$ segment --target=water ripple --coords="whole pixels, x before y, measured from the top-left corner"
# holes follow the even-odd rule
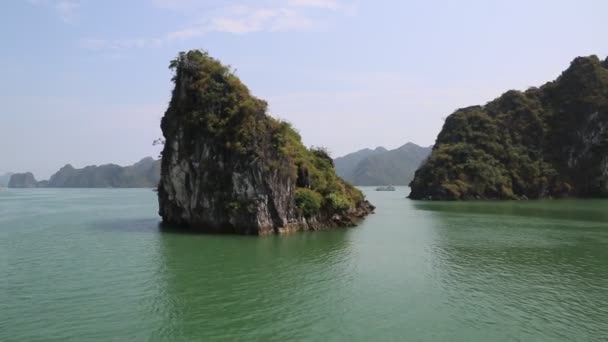
[[[608,257],[608,225],[603,215],[606,201],[567,202],[570,209],[548,203],[516,204],[516,208],[505,209],[504,204],[488,203],[465,206],[458,204],[423,205],[403,199],[400,193],[366,192],[378,210],[359,227],[353,229],[260,238],[167,233],[159,228],[155,195],[147,190],[90,190],[16,191],[0,195],[0,341],[126,341],[261,340],[267,341],[306,340],[526,341],[530,340],[601,341],[608,335]],[[553,217],[556,211],[566,212]]]

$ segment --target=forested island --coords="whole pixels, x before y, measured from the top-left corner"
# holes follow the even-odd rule
[[[69,164],[66,165],[51,176],[49,180],[37,181],[31,172],[12,174],[7,187],[11,188],[122,188],[151,188],[156,187],[160,178],[160,160],[156,160],[151,157],[147,157],[134,164],[125,167],[114,164],[108,164],[97,166],[93,165],[78,169]]]
[[[161,179],[158,188],[159,212],[164,222],[206,232],[262,235],[300,230],[314,230],[354,225],[356,221],[372,212],[373,208],[360,191],[337,176],[332,159],[323,148],[307,148],[302,144],[300,135],[286,122],[267,116],[267,103],[251,95],[249,90],[230,69],[204,52],[193,50],[181,53],[169,65],[175,72],[173,79],[175,85],[169,106],[160,124],[165,141],[162,157]]]
[[[440,200],[473,199],[531,199],[569,197],[608,197],[608,59],[602,62],[597,56],[575,58],[569,67],[555,81],[549,82],[538,88],[531,88],[523,92],[512,90],[483,106],[474,106],[457,110],[447,118],[429,158],[416,173],[412,182],[410,198]]]

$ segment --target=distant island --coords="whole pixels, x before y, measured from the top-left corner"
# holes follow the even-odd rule
[[[474,106],[458,110],[447,118],[429,159],[416,173],[412,182],[410,198],[417,199],[450,200],[461,199],[534,199],[552,197],[608,197],[608,59],[602,62],[595,56],[574,58],[569,68],[554,81],[547,83],[539,88],[531,88],[523,92],[511,90],[484,106]]]
[[[333,161],[325,150],[320,148],[305,148],[297,131],[288,123],[267,116],[267,103],[251,95],[249,90],[230,69],[204,52],[193,50],[181,53],[169,65],[175,72],[173,79],[175,85],[169,106],[161,122],[161,126],[165,142],[162,154],[162,169],[158,192],[160,213],[165,223],[205,232],[261,235],[302,230],[314,230],[355,225],[357,220],[371,213],[374,208],[364,197],[363,193],[338,177],[334,169]]]
[[[410,142],[402,146],[392,150],[388,150],[383,147],[378,147],[374,150],[370,149],[365,149],[334,159],[337,174],[345,180],[354,185],[363,186],[390,185],[408,185],[413,178],[415,171],[430,154],[432,147],[422,147]]]
[[[27,172],[25,173],[20,173],[12,174],[8,183],[8,188],[34,188],[38,187],[38,183],[31,172]]]
[[[78,169],[68,164],[51,176],[49,180],[37,181],[31,172],[12,174],[8,183],[8,188],[106,188],[110,187],[117,188],[151,188],[156,187],[160,178],[160,160],[155,160],[151,157],[147,157],[132,165],[123,167],[115,164],[108,164],[97,166],[93,165]]]

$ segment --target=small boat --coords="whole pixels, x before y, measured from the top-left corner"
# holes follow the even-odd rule
[[[394,186],[390,185],[388,186],[381,186],[376,188],[375,190],[378,191],[396,191],[396,188]]]

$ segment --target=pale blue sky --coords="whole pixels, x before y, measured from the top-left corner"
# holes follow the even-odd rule
[[[130,164],[147,155],[158,155],[158,149],[150,144],[160,135],[159,122],[171,94],[169,62],[181,49],[201,48],[233,67],[255,95],[269,101],[271,114],[292,122],[301,131],[305,144],[326,146],[337,156],[366,147],[384,146],[391,149],[409,141],[424,145],[432,145],[445,117],[459,107],[485,103],[510,88],[523,89],[555,78],[575,56],[596,54],[603,58],[608,54],[606,43],[608,0],[449,1],[251,0],[214,1],[176,0],[6,0],[0,6],[0,102],[0,171],[31,171],[42,180],[68,162],[77,167],[106,163]]]

